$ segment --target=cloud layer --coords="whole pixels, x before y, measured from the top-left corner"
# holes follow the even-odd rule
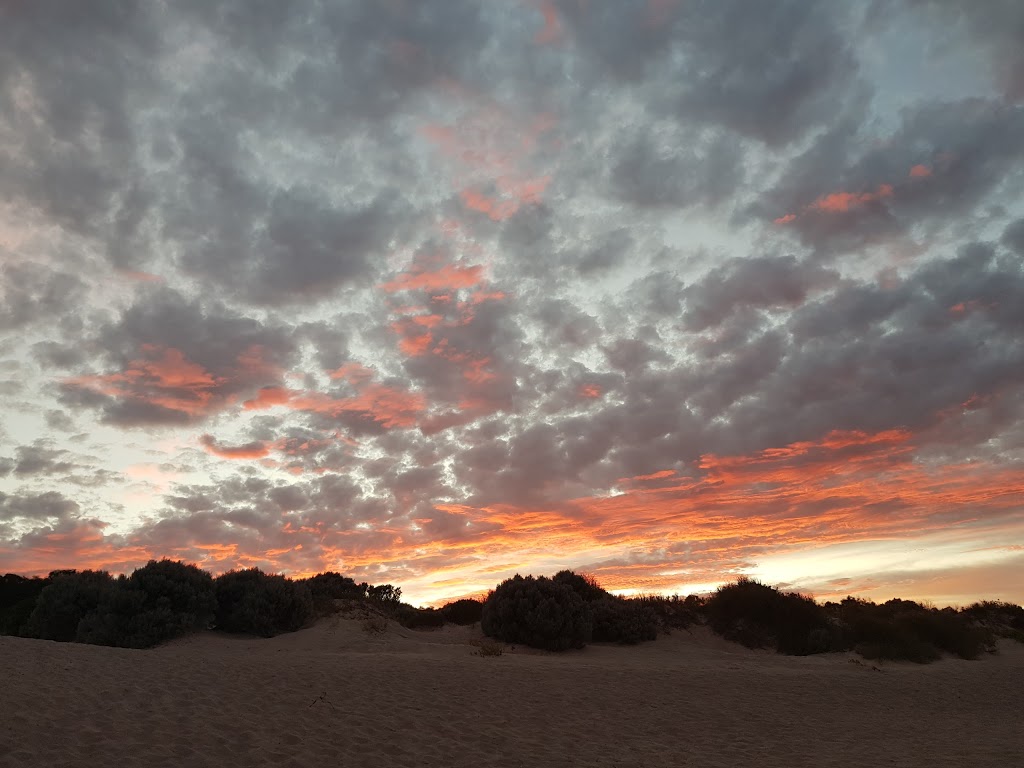
[[[1007,2],[987,14],[926,0],[884,6],[656,0],[414,3],[97,2],[73,11],[47,0],[0,8],[0,393],[0,570],[41,573],[57,567],[131,568],[156,555],[187,559],[217,571],[249,565],[304,574],[328,568],[400,585],[418,602],[477,593],[516,571],[591,570],[611,589],[687,591],[750,572],[821,594],[914,595],[952,603],[982,595],[1024,601],[1018,563],[1024,535],[1024,115],[1019,8]],[[958,73],[937,90],[928,68]],[[923,41],[922,54],[898,43],[901,32]]]

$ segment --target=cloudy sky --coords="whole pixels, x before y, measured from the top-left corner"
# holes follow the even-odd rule
[[[315,0],[6,0],[0,17],[0,572],[43,573],[60,566],[125,571],[164,555],[217,571],[252,566],[299,575],[334,569],[374,583],[395,582],[415,604],[478,593],[511,574],[581,568],[621,592],[700,592],[742,573],[825,597],[850,594],[963,603],[982,596],[1024,602],[1024,5],[1017,0],[820,1],[808,0]]]

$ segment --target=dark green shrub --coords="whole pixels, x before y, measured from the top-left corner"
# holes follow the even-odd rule
[[[942,657],[936,645],[921,635],[922,622],[918,619],[928,611],[924,607],[911,601],[893,600],[883,605],[878,605],[872,602],[848,597],[838,605],[838,613],[848,645],[865,658],[883,660],[903,660],[918,663],[927,663]]]
[[[507,643],[519,643],[532,647],[556,651],[583,647],[592,637],[592,615],[587,603],[569,586],[546,578],[523,577],[518,574],[496,586],[484,603],[481,620],[481,628],[486,635]]]
[[[774,588],[745,577],[732,584],[722,586],[708,600],[704,609],[713,630],[724,637],[752,648],[773,648],[779,652],[791,655],[804,655],[836,649],[831,625],[823,609],[810,598],[794,593],[783,593]]]
[[[586,602],[593,602],[613,597],[612,595],[600,586],[594,577],[582,574],[578,574],[570,570],[562,570],[553,576],[552,581],[563,584],[569,587]]]
[[[228,632],[249,633],[268,637],[284,632],[295,631],[309,624],[315,616],[312,597],[309,587],[303,583],[290,581],[283,576],[267,574],[256,568],[230,571],[214,580],[217,600],[216,625],[218,629]]]
[[[26,578],[13,574],[7,574],[0,578],[0,635],[17,635],[25,624],[35,607],[39,596],[45,587],[50,584],[50,580],[42,578]]]
[[[356,583],[353,579],[334,572],[324,572],[308,578],[301,581],[309,588],[313,600],[316,613],[321,616],[330,614],[335,611],[335,600],[362,600],[367,598],[368,585],[364,583]]]
[[[624,644],[636,644],[641,642],[657,640],[658,630],[658,618],[653,609],[642,602],[611,597],[591,602],[593,614],[593,626],[592,639],[596,642],[612,642]]]
[[[440,609],[445,621],[451,623],[459,625],[469,625],[480,622],[484,605],[482,601],[471,599],[460,599],[445,605]]]
[[[213,580],[210,574],[193,565],[165,559],[160,561],[151,561],[127,578],[119,577],[104,594],[98,606],[83,618],[77,630],[75,640],[79,642],[133,648],[148,648],[190,632],[207,628],[215,616],[216,604]]]
[[[50,576],[50,584],[40,592],[35,606],[21,631],[23,636],[65,642],[75,641],[79,624],[86,615],[95,611],[114,584],[114,578],[106,571],[87,571],[53,571]]]

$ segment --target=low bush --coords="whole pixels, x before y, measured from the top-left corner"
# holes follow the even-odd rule
[[[216,625],[218,629],[229,632],[248,633],[268,637],[285,632],[295,631],[308,625],[315,617],[312,595],[308,586],[300,582],[292,582],[283,576],[266,574],[256,567],[244,570],[230,571],[214,580],[217,600]]]
[[[482,610],[481,627],[486,635],[507,643],[520,643],[531,647],[555,651],[584,647],[591,639],[593,628],[592,614],[589,605],[568,585],[545,578],[524,577],[517,575],[499,584],[489,595]]]
[[[86,616],[97,609],[114,585],[114,578],[106,571],[72,571],[55,571],[50,574],[50,583],[39,594],[36,604],[19,633],[27,637],[66,642],[76,640],[79,624]]]
[[[705,599],[694,595],[687,596],[684,600],[677,595],[668,597],[655,595],[643,595],[630,599],[634,603],[643,605],[650,609],[655,615],[661,628],[667,632],[673,629],[687,629],[691,626],[702,622]]]
[[[443,606],[440,610],[445,621],[451,623],[459,625],[469,625],[480,622],[484,605],[482,601],[471,599],[460,599]]]
[[[336,572],[323,572],[300,581],[309,588],[314,604],[315,611],[318,616],[326,616],[334,613],[336,609],[336,600],[364,600],[367,596],[368,587],[367,583],[356,583],[352,578],[344,576]]]
[[[891,600],[882,605],[849,597],[838,604],[829,605],[841,621],[849,646],[867,658],[911,661],[918,663],[927,663],[940,658],[942,651],[967,659],[975,659],[992,647],[993,639],[991,630],[975,623],[969,614],[950,608],[940,610],[923,606],[916,602],[904,600]]]
[[[981,601],[962,609],[961,614],[972,623],[988,631],[997,637],[1005,637],[1024,643],[1024,607],[1012,603],[995,601]]]
[[[623,644],[637,644],[641,642],[657,640],[658,630],[658,617],[652,608],[642,602],[613,597],[608,597],[591,603],[593,614],[593,626],[592,639],[596,642],[613,642]]]
[[[713,630],[724,637],[752,648],[773,648],[781,653],[792,655],[805,655],[838,649],[841,644],[823,609],[810,598],[794,593],[783,593],[772,587],[745,577],[734,583],[722,586],[708,600],[704,609]]]
[[[79,642],[133,648],[148,648],[190,632],[207,628],[216,614],[216,600],[213,580],[210,574],[193,565],[165,559],[151,562],[132,573],[130,577],[119,577],[103,595],[97,607],[85,616],[79,624],[75,639]]]
[[[570,570],[562,570],[554,575],[552,581],[568,586],[584,601],[590,603],[614,597],[600,585],[593,576],[582,574],[578,574]]]
[[[50,583],[50,579],[38,578],[26,578],[13,574],[6,574],[0,578],[0,635],[18,635],[34,609],[40,594]]]
[[[491,640],[472,640],[469,644],[473,646],[478,650],[472,651],[473,655],[484,657],[493,657],[502,656],[504,651],[504,644]]]

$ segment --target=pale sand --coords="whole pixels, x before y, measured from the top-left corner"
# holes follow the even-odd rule
[[[1002,641],[1000,654],[972,662],[949,659],[927,666],[886,663],[879,672],[844,655],[798,659],[747,651],[696,629],[633,648],[597,646],[561,655],[516,651],[499,657],[477,658],[467,642],[480,634],[472,628],[449,627],[435,632],[411,632],[392,624],[384,635],[368,636],[357,620],[334,618],[308,630],[268,640],[230,638],[207,632],[147,652],[0,637],[0,766],[235,766],[525,766],[703,766],[825,767],[830,766],[1024,766],[1024,646]]]

